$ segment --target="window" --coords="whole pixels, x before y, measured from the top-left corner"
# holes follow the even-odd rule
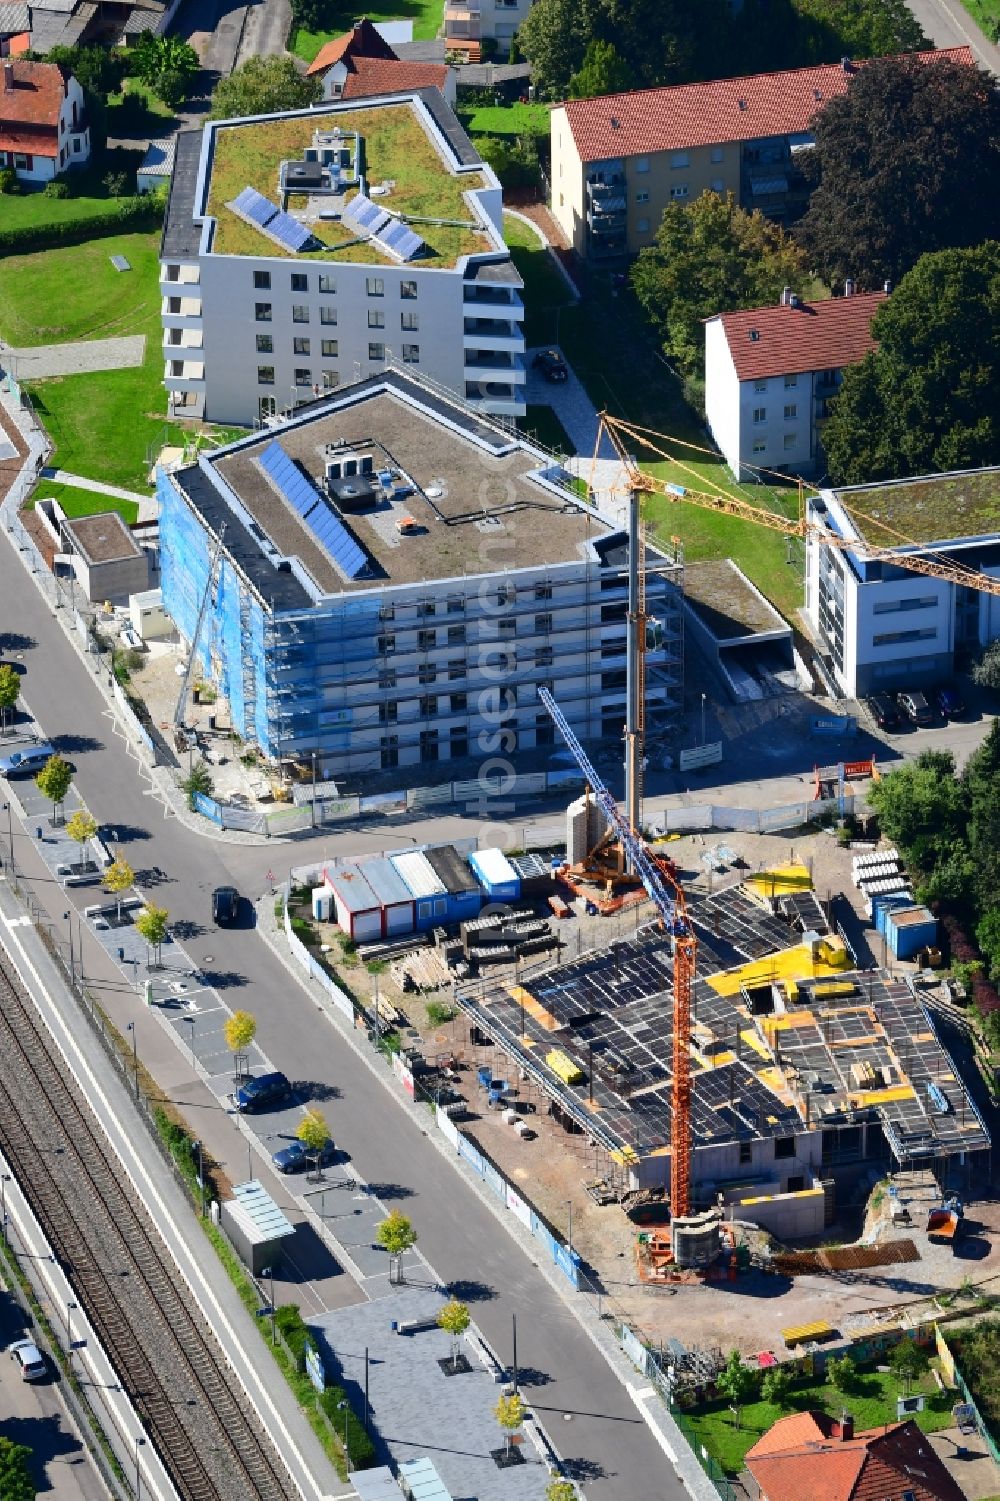
[[[423,650],[433,650],[436,645],[436,631],[433,629],[421,629],[418,633],[418,649]]]
[[[455,713],[463,713],[467,711],[467,694],[464,692],[455,692],[450,695],[449,700],[450,712]]]
[[[710,190],[715,193],[721,195],[725,192],[725,183],[723,179],[712,179],[710,182]]]
[[[311,370],[307,368],[296,368],[294,371],[294,383],[296,387],[309,387],[313,384]]]
[[[257,376],[258,384],[274,384],[275,376],[275,368],[271,365],[259,365],[257,369]]]
[[[384,282],[383,278],[375,277],[370,277],[366,279],[366,294],[371,297],[384,295]]]
[[[255,321],[259,322],[264,321],[271,321],[272,315],[272,305],[269,303],[255,303]]]
[[[447,642],[448,646],[464,644],[466,640],[466,628],[464,624],[448,626]]]
[[[378,617],[380,621],[395,619],[394,605],[390,604],[384,604],[379,607]]]
[[[725,152],[723,147],[718,146],[712,148],[710,156],[711,162],[717,164],[725,161]]]
[[[415,299],[418,294],[417,282],[412,280],[407,280],[400,283],[400,295],[402,299]]]
[[[336,388],[339,384],[339,375],[337,371],[329,369],[323,369],[322,374],[322,382],[323,388],[328,390]]]
[[[417,615],[424,618],[436,615],[436,603],[432,601],[425,601],[417,604]]]
[[[509,639],[515,637],[517,632],[517,623],[515,619],[507,618],[497,620],[497,635],[498,639]]]
[[[432,664],[422,663],[418,669],[418,680],[421,685],[429,685],[435,683],[437,676],[437,668]]]
[[[310,342],[309,338],[303,337],[296,337],[293,341],[293,352],[295,355],[306,356],[310,356]]]
[[[452,759],[460,759],[468,756],[468,731],[464,728],[452,728],[450,742],[450,753]]]
[[[783,447],[785,451],[793,450],[797,445],[797,435],[793,433],[789,434],[785,433],[783,437]]]
[[[907,597],[894,600],[877,602],[873,606],[873,614],[882,614],[934,607],[938,602],[936,596],[925,596],[921,597]]]
[[[370,342],[368,346],[368,358],[372,361],[380,361],[385,359],[385,347],[383,343],[379,342]]]
[[[367,316],[368,328],[381,329],[385,327],[385,314],[383,310],[377,310],[369,309]]]
[[[324,357],[337,358],[339,353],[339,341],[335,339],[323,339],[321,342],[321,352]]]
[[[513,604],[515,600],[515,594],[513,586],[506,583],[500,585],[497,591],[496,600],[498,607],[503,607],[509,604]]]
[[[536,649],[535,656],[535,663],[536,667],[546,667],[552,665],[554,658],[554,652],[552,646],[543,646]]]
[[[767,449],[767,445],[765,441],[754,441],[752,448],[753,456],[760,456],[765,454]]]
[[[753,409],[752,420],[755,425],[760,425],[766,422],[767,418],[767,411],[765,407],[758,407]]]
[[[535,600],[550,600],[552,597],[552,587],[549,582],[536,584],[534,590],[534,596]]]
[[[690,160],[689,153],[685,151],[674,151],[671,156],[671,169],[687,168],[690,164]]]
[[[336,292],[336,278],[331,274],[321,274],[319,276],[319,281],[318,285],[320,293],[328,293],[332,294]]]
[[[338,316],[336,307],[328,305],[320,307],[320,323],[326,325],[336,325],[338,321]]]
[[[784,386],[786,390],[794,388],[797,386],[797,377],[796,373],[791,375],[785,375],[784,380]]]
[[[397,676],[395,669],[386,669],[379,672],[378,679],[378,686],[382,689],[392,689],[396,688]]]
[[[432,762],[439,759],[439,747],[438,732],[435,730],[421,731],[419,745],[421,762]],[[435,902],[435,908],[439,905]]]
[[[636,197],[635,200],[637,204],[648,204],[650,195],[648,191],[641,191],[636,193]]]
[[[793,421],[797,419],[797,404],[793,403],[784,405],[784,421]]]
[[[271,288],[271,277],[269,272],[256,270],[254,273],[254,288],[263,290]]]
[[[763,394],[767,391],[768,383],[766,379],[762,380],[755,380],[753,389],[755,394]]]
[[[380,754],[382,769],[391,769],[398,766],[398,735],[388,735],[384,739]]]
[[[752,1161],[752,1142],[740,1141],[739,1146],[739,1165],[749,1165]]]
[[[397,704],[394,700],[379,705],[379,719],[381,723],[395,722],[397,719]]]
[[[924,628],[879,634],[875,634],[872,639],[873,647],[902,644],[924,640],[932,640],[936,638],[938,632],[933,628]]]
[[[401,314],[401,330],[406,331],[414,332],[419,330],[419,318],[418,314],[410,312],[405,312]]]
[[[268,354],[273,352],[273,338],[269,335],[262,335],[258,334],[256,337],[256,351],[260,354]]]
[[[455,681],[460,680],[466,676],[466,665],[464,659],[450,659],[447,665],[447,676],[449,681]]]
[[[647,233],[650,229],[650,221],[648,217],[644,216],[638,219],[636,227],[638,233]]]
[[[402,346],[402,357],[404,363],[419,363],[419,345],[404,343]]]
[[[534,630],[535,634],[546,634],[552,630],[553,618],[552,613],[543,613],[535,616],[534,623]]]
[[[465,608],[465,601],[461,598],[449,598],[447,601],[447,614],[464,614]]]
[[[650,169],[650,165],[648,157],[638,157],[635,163],[635,171],[638,173],[647,173]]]
[[[308,292],[308,278],[306,274],[302,273],[291,273],[291,291],[294,293]]]
[[[396,651],[396,639],[394,634],[384,634],[377,637],[377,650],[380,655],[389,655]]]
[[[422,695],[419,700],[419,709],[420,717],[427,718],[434,717],[437,712],[437,695]]]
[[[679,200],[686,199],[689,194],[689,188],[687,184],[680,184],[671,186],[670,194],[672,199]]]
[[[308,305],[295,304],[292,308],[292,321],[295,323],[309,323],[309,309]]]

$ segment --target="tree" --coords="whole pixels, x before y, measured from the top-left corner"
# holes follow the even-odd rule
[[[1000,244],[992,241],[968,250],[953,250],[923,257],[876,313],[871,329],[878,346],[861,363],[847,369],[823,433],[829,471],[838,483],[855,483],[993,464],[1000,460],[1000,411],[995,398],[1000,379]]]
[[[200,794],[206,797],[211,797],[214,791],[214,782],[210,771],[204,760],[198,759],[194,764],[182,784],[182,789],[187,796],[189,807],[193,809],[195,794]]]
[[[0,1439],[0,1501],[34,1501],[37,1494],[31,1471],[32,1450],[3,1435]]]
[[[200,66],[197,52],[178,35],[155,36],[151,31],[144,31],[129,52],[129,60],[134,74],[171,107],[179,105],[187,95]]]
[[[477,139],[477,147],[483,160],[492,167],[503,186],[508,189],[537,186],[540,181],[540,172],[537,143],[533,136],[521,136],[512,141],[506,138],[485,136]]]
[[[856,1382],[857,1370],[854,1362],[849,1353],[841,1357],[831,1357],[826,1364],[826,1375],[831,1384],[843,1395],[849,1394],[854,1388]]]
[[[307,106],[320,99],[323,85],[318,77],[308,78],[299,74],[291,56],[252,56],[227,78],[221,79],[213,93],[209,118],[222,119],[286,111]]]
[[[819,183],[796,233],[827,281],[853,276],[863,287],[878,288],[886,277],[898,281],[925,252],[977,244],[1000,235],[1000,99],[990,76],[976,68],[941,58],[930,64],[905,55],[876,59],[857,71],[846,93],[826,103],[812,122],[816,144],[808,169]]]
[[[757,1389],[757,1377],[745,1364],[738,1349],[733,1349],[729,1352],[724,1369],[716,1379],[716,1386],[729,1401],[734,1410],[736,1428],[740,1428],[742,1408]]]
[[[314,1166],[318,1178],[320,1157],[330,1138],[328,1126],[322,1112],[314,1108],[308,1108],[295,1133],[314,1160]]]
[[[105,888],[117,896],[117,920],[121,920],[121,896],[133,886],[135,879],[135,873],[125,858],[118,854],[104,873],[104,882]]]
[[[167,936],[169,917],[167,909],[149,903],[137,917],[135,926],[152,951],[153,964],[159,967],[162,945]]]
[[[569,86],[569,97],[579,99],[626,91],[634,85],[634,80],[628,65],[621,59],[612,43],[594,39],[588,46],[580,70],[572,76]]]
[[[97,821],[84,807],[75,811],[67,822],[65,828],[66,834],[79,846],[80,854],[78,868],[84,864],[84,854],[86,845],[96,836],[98,829]]]
[[[1000,724],[995,719],[987,736],[967,761],[962,776],[962,784],[969,802],[968,840],[975,890],[984,922],[989,913],[1000,905]]]
[[[0,669],[0,722],[4,734],[8,731],[12,712],[20,695],[20,676],[10,664],[1,664]]]
[[[525,1405],[519,1394],[514,1393],[509,1395],[501,1395],[495,1407],[495,1418],[505,1434],[505,1450],[509,1454],[513,1445],[513,1437],[523,1424],[526,1412]]]
[[[43,795],[50,800],[53,806],[52,822],[56,823],[59,810],[71,786],[73,774],[71,765],[56,752],[47,761],[35,778],[36,784]]]
[[[726,311],[777,302],[785,285],[802,290],[806,274],[802,253],[784,231],[757,211],[748,213],[737,205],[731,194],[703,193],[691,203],[672,202],[665,209],[653,243],[641,251],[632,271],[632,284],[647,317],[662,337],[664,350],[688,376],[700,373],[704,366],[704,318]]]
[[[456,1299],[452,1299],[439,1310],[437,1317],[437,1324],[452,1337],[452,1366],[453,1370],[458,1366],[459,1342],[471,1323],[471,1315],[468,1305]]]
[[[912,1383],[925,1373],[929,1364],[928,1354],[912,1338],[906,1337],[899,1341],[889,1353],[888,1363],[893,1374],[904,1387],[905,1394],[910,1395]]]
[[[252,1014],[244,1010],[236,1010],[228,1018],[224,1026],[224,1035],[227,1046],[234,1055],[234,1075],[238,1080],[240,1076],[240,1059],[252,1044],[256,1034],[256,1019]]]
[[[879,816],[883,831],[901,850],[907,862],[926,872],[933,871],[940,858],[948,858],[964,839],[968,815],[968,800],[963,787],[955,780],[953,759],[948,752],[924,752],[914,761],[893,769],[872,786],[869,793],[869,802]]]
[[[390,1282],[402,1283],[403,1279],[401,1258],[405,1251],[413,1247],[417,1241],[417,1234],[410,1220],[398,1210],[393,1210],[379,1224],[376,1231],[376,1242],[390,1255]]]
[[[781,1409],[788,1407],[792,1385],[792,1374],[787,1366],[778,1364],[768,1369],[764,1375],[761,1386],[761,1394],[764,1400]]]
[[[545,1501],[578,1501],[578,1494],[575,1484],[569,1480],[554,1477],[547,1485],[545,1495]]]
[[[927,49],[932,45],[906,4],[906,0],[794,0],[795,10],[805,32],[811,31],[817,51],[816,61],[837,61],[844,55],[857,59]]]
[[[61,65],[74,75],[84,91],[96,96],[104,102],[110,94],[120,92],[127,67],[125,52],[97,45],[80,47],[56,45],[44,55],[46,61]]]
[[[995,640],[985,650],[979,660],[973,667],[971,673],[974,682],[979,686],[994,690],[1000,690],[1000,640]]]

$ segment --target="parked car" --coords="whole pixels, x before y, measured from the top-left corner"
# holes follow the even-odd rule
[[[919,691],[900,692],[897,696],[897,701],[900,709],[905,717],[912,723],[919,726],[927,726],[933,722],[933,713],[930,705],[924,694]]]
[[[232,1096],[232,1102],[236,1110],[242,1113],[247,1113],[272,1107],[283,1102],[290,1094],[290,1085],[286,1076],[282,1073],[275,1071],[246,1079],[237,1087]]]
[[[310,1150],[298,1139],[292,1141],[288,1146],[272,1155],[272,1163],[276,1170],[285,1174],[295,1173],[316,1166],[327,1167],[333,1162],[336,1154],[333,1140],[328,1138],[318,1154]]]
[[[212,894],[212,921],[221,927],[235,922],[238,916],[240,899],[237,889],[232,886],[222,886],[215,889]]]
[[[7,1346],[7,1352],[14,1361],[22,1380],[27,1381],[35,1381],[44,1378],[48,1372],[45,1360],[34,1341],[28,1338],[22,1338]]]
[[[959,692],[953,687],[946,685],[941,685],[934,694],[934,701],[938,710],[944,718],[949,719],[960,717],[966,713],[966,706]]]
[[[540,370],[544,378],[551,383],[562,383],[568,379],[568,368],[562,354],[556,349],[551,348],[537,352],[532,362],[534,367]]]
[[[900,724],[899,709],[888,694],[875,694],[866,699],[866,706],[877,727],[886,730],[893,730],[898,728]]]
[[[10,779],[37,774],[57,751],[49,742],[39,742],[14,751],[0,758],[0,775]]]

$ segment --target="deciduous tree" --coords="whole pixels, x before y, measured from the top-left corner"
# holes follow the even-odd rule
[[[849,1353],[841,1357],[831,1357],[826,1364],[826,1373],[828,1381],[843,1395],[849,1394],[854,1388],[857,1380],[857,1368]]]
[[[729,1352],[724,1369],[716,1378],[716,1386],[728,1399],[734,1410],[735,1424],[738,1429],[741,1425],[742,1409],[757,1389],[757,1377],[746,1365],[738,1349],[734,1349]]]
[[[252,56],[232,73],[217,84],[212,96],[210,118],[220,119],[285,111],[310,105],[321,97],[322,87],[319,77],[309,78],[299,74],[291,56]]]
[[[376,1242],[390,1255],[390,1282],[399,1283],[403,1281],[401,1257],[405,1252],[417,1243],[417,1234],[410,1220],[398,1210],[393,1210],[379,1224],[376,1231]]]
[[[545,1501],[578,1501],[578,1492],[574,1483],[568,1479],[554,1478],[547,1485],[545,1495]]]
[[[53,806],[53,822],[57,821],[59,810],[71,786],[73,773],[69,763],[56,752],[48,760],[35,779],[37,785],[44,796],[50,800]]]
[[[330,1138],[327,1122],[321,1111],[312,1107],[307,1109],[297,1129],[296,1135],[313,1159],[317,1177],[320,1155]]]
[[[236,1010],[228,1017],[224,1027],[224,1034],[227,1046],[234,1055],[234,1074],[237,1080],[240,1076],[240,1060],[252,1044],[256,1034],[256,1019],[252,1014],[244,1010]]]
[[[665,352],[689,376],[702,372],[704,364],[704,330],[702,320],[717,313],[776,302],[786,284],[801,291],[806,275],[802,252],[780,227],[765,219],[759,211],[748,213],[738,206],[731,194],[704,193],[691,203],[671,203],[666,207],[653,244],[641,251],[632,271],[633,286],[646,315],[662,337]]]
[[[0,1438],[0,1501],[33,1501],[37,1494],[31,1471],[32,1450],[26,1446],[17,1443],[3,1434]]]
[[[786,1365],[777,1364],[766,1371],[761,1382],[761,1394],[764,1400],[781,1409],[788,1407],[792,1385],[792,1374]]]
[[[129,59],[133,73],[171,107],[179,105],[187,95],[200,66],[197,52],[179,35],[158,36],[146,30],[130,50]]]
[[[892,1349],[888,1357],[888,1364],[895,1377],[904,1385],[905,1393],[909,1395],[913,1382],[927,1371],[929,1363],[928,1353],[911,1338],[907,1337],[899,1341]]]
[[[505,1436],[505,1447],[508,1455],[513,1445],[513,1438],[524,1422],[525,1414],[525,1404],[518,1393],[503,1395],[499,1398],[495,1408],[495,1417]]]
[[[457,1365],[460,1341],[471,1322],[471,1314],[467,1304],[457,1299],[452,1299],[439,1310],[437,1317],[437,1324],[451,1336],[452,1348],[452,1364],[453,1370]]]
[[[20,695],[20,676],[10,664],[1,664],[0,669],[0,724],[4,733],[8,732],[13,710]]]
[[[883,831],[902,851],[908,863],[927,873],[931,872],[941,857],[947,858],[964,836],[968,813],[968,802],[962,787],[955,779],[953,757],[948,752],[924,752],[913,761],[893,769],[870,788],[869,801],[879,816]]]
[[[1000,461],[1000,336],[1000,244],[991,240],[972,249],[945,251],[923,257],[876,313],[871,329],[878,346],[859,364],[847,369],[823,433],[829,471],[837,482],[849,484],[993,464]]]
[[[138,916],[134,925],[151,950],[153,964],[158,966],[160,962],[162,945],[166,938],[168,930],[169,916],[167,909],[149,903]]]
[[[945,59],[929,63],[905,56],[876,59],[858,70],[846,93],[826,103],[814,118],[815,149],[809,167],[819,180],[796,234],[826,278],[835,282],[852,275],[865,288],[878,288],[887,277],[897,281],[927,252],[976,244],[1000,234],[1000,97],[990,76],[976,68]]]
[[[117,915],[119,922],[121,917],[121,896],[134,885],[135,873],[126,859],[119,854],[115,858],[112,863],[106,870],[103,877],[105,888],[117,896]]]
[[[65,832],[79,847],[80,857],[77,865],[82,866],[84,862],[84,854],[86,846],[97,835],[98,825],[96,819],[83,807],[74,812],[66,823]]]

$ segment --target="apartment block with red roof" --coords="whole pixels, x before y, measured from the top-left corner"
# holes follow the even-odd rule
[[[747,1491],[752,1501],[880,1501],[964,1501],[964,1494],[927,1438],[912,1419],[856,1434],[853,1419],[846,1413],[838,1420],[822,1412],[793,1413],[777,1421],[745,1455],[749,1479]]]
[[[60,65],[31,61],[21,58],[7,58],[0,66],[0,169],[12,168],[20,180],[29,183],[45,183],[72,167],[83,165],[90,157],[89,127],[86,122],[83,91],[76,78]]]
[[[454,69],[444,63],[401,60],[376,26],[367,19],[361,19],[351,31],[332,39],[323,46],[307,70],[309,76],[322,78],[324,100],[351,100],[411,92],[418,89],[434,87],[440,89],[448,103],[454,106],[456,98],[456,78]]]
[[[705,191],[731,192],[746,209],[758,208],[777,221],[793,220],[805,204],[805,185],[798,163],[814,143],[813,122],[828,101],[845,93],[859,65],[846,58],[839,63],[738,78],[567,101],[552,111],[552,211],[577,252],[600,264],[634,254],[651,243],[667,203],[691,201]],[[973,65],[972,51],[968,47],[916,54],[930,62],[942,58]]]
[[[859,362],[874,345],[870,322],[887,293],[859,294],[848,281],[844,296],[809,303],[786,289],[778,305],[720,314],[705,321],[705,401],[707,422],[716,443],[737,480],[753,479],[760,469],[812,476],[824,470],[821,435],[831,398],[839,388],[844,368]]]

